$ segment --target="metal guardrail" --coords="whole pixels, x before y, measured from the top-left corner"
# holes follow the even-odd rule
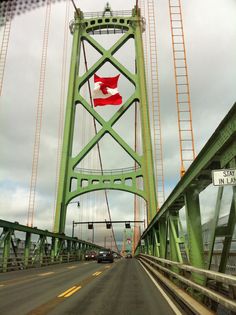
[[[219,169],[224,167],[233,159],[236,152],[235,148],[236,138],[236,104],[235,102],[230,110],[217,128],[198,155],[189,168],[170,194],[156,215],[152,220],[143,234],[142,237],[143,239],[161,218],[163,218],[166,213],[171,212],[178,211],[185,206],[184,196],[188,188],[192,186],[196,186],[196,190],[199,193],[212,183],[211,170],[217,168]],[[231,148],[232,152],[229,152]]]
[[[104,12],[103,11],[99,12],[87,12],[83,13],[84,17],[86,18],[90,18],[105,17],[103,18],[107,17],[111,17],[113,16],[117,17],[122,16],[120,17],[127,16],[132,16],[132,11],[130,10],[121,10],[117,11],[110,11],[112,12],[112,16],[110,15],[104,15]]]
[[[83,260],[82,254],[66,254],[62,255],[59,255],[56,260],[52,260],[51,256],[43,256],[39,262],[39,260],[35,261],[34,262],[33,257],[30,257],[27,264],[25,266],[24,255],[8,258],[6,263],[1,258],[0,261],[0,273],[7,271],[14,271],[27,269],[32,268],[42,267],[46,266],[59,264],[66,263]]]
[[[143,264],[155,274],[158,278],[164,274],[169,276],[175,279],[181,283],[184,291],[187,292],[191,289],[195,290],[202,295],[217,303],[221,305],[228,310],[235,312],[236,310],[236,301],[228,297],[223,295],[222,292],[217,292],[216,288],[221,284],[225,288],[226,286],[230,287],[231,286],[236,288],[236,276],[228,275],[217,272],[202,269],[172,261],[144,254],[140,254],[138,257]],[[190,279],[190,277],[184,277],[181,273],[177,273],[166,267],[176,267],[180,270],[183,271],[196,275],[202,275],[209,279],[214,280],[217,284],[215,289],[204,286],[197,284]],[[157,269],[163,273],[159,275]]]
[[[83,253],[88,249],[99,249],[104,247],[73,237],[70,237],[63,234],[54,233],[49,231],[30,227],[22,225],[17,222],[13,223],[8,221],[0,220],[0,272],[4,272],[14,270],[18,270],[35,267],[43,266],[51,264],[60,263],[83,259]],[[25,233],[22,240],[15,237],[15,232]]]
[[[79,173],[88,174],[100,174],[107,175],[120,174],[124,174],[135,171],[136,170],[140,169],[140,167],[129,167],[127,168],[118,169],[106,170],[100,170],[92,169],[78,168],[74,168],[74,172],[75,171]]]

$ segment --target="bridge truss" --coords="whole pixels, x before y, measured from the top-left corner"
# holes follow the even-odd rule
[[[204,235],[202,227],[202,217],[204,210],[200,208],[200,195],[208,186],[212,184],[212,170],[217,169],[235,169],[236,165],[236,103],[231,109],[177,185],[141,237],[139,245],[136,249],[136,253],[145,254],[141,259],[152,265],[152,257],[157,257],[155,263],[155,267],[157,274],[164,270],[164,274],[169,278],[170,273],[163,268],[163,264],[171,265],[171,277],[178,279],[181,272],[178,266],[189,265],[195,268],[189,269],[193,283],[200,285],[198,287],[187,282],[187,286],[180,281],[180,286],[184,291],[189,289],[190,287],[195,288],[197,292],[212,298],[210,294],[202,289],[206,286],[212,286],[217,287],[217,276],[215,276],[212,284],[212,275],[200,271],[205,270],[213,270],[222,273],[235,273],[235,261],[234,257],[235,243],[236,207],[236,186],[232,185],[229,190],[227,199],[229,208],[226,223],[222,226],[219,219],[219,214],[223,207],[223,192],[224,188],[219,186],[212,217],[207,234],[209,235]],[[185,210],[186,229],[183,229],[183,225],[179,214],[182,208]],[[236,310],[236,304],[230,299],[223,304],[228,306],[231,310]],[[217,240],[220,240],[221,247],[217,250]],[[215,296],[213,300],[219,303],[219,299]],[[235,277],[231,277],[234,284],[236,283]],[[209,303],[209,298],[204,302]],[[151,256],[147,260],[147,255]],[[232,290],[229,285],[228,290]]]
[[[215,169],[230,168],[235,168],[236,148],[235,136],[236,106],[235,104],[167,199],[160,208],[159,214],[155,214],[155,198],[150,198],[150,189],[153,197],[155,191],[151,185],[153,172],[151,160],[151,154],[140,156],[130,149],[124,141],[114,131],[112,127],[135,101],[142,104],[143,127],[148,124],[147,111],[145,104],[145,89],[139,88],[117,113],[108,121],[104,121],[78,91],[86,83],[103,63],[108,60],[125,76],[134,84],[140,87],[145,82],[140,80],[144,75],[143,62],[137,58],[139,77],[131,73],[116,60],[113,55],[129,38],[137,38],[136,45],[136,51],[142,60],[143,54],[141,44],[142,26],[139,13],[135,9],[131,15],[125,16],[98,16],[85,19],[79,10],[75,20],[71,26],[74,35],[73,56],[79,56],[82,41],[87,41],[101,54],[100,58],[83,76],[77,76],[78,70],[76,62],[72,62],[66,131],[65,134],[64,147],[70,151],[73,131],[71,127],[74,122],[74,108],[80,104],[102,127],[86,147],[74,159],[66,154],[62,166],[58,206],[55,230],[62,234],[54,233],[1,220],[0,225],[2,231],[0,239],[0,246],[2,250],[1,271],[27,268],[31,266],[81,259],[85,249],[100,248],[93,244],[63,235],[67,204],[72,198],[95,189],[117,189],[118,185],[121,190],[138,194],[146,200],[151,200],[150,223],[141,238],[136,250],[136,255],[140,254],[141,259],[155,266],[154,270],[161,279],[159,270],[176,284],[180,285],[182,291],[188,292],[209,305],[220,303],[232,310],[236,309],[235,303],[228,295],[235,296],[235,277],[226,275],[227,272],[235,273],[235,265],[231,264],[231,258],[235,229],[236,190],[233,185],[228,198],[229,210],[227,222],[222,226],[220,222],[220,211],[223,206],[223,195],[224,189],[220,186],[215,202],[214,213],[209,231],[207,248],[204,242],[204,232],[202,228],[202,211],[200,205],[201,193],[211,185],[211,171]],[[110,133],[116,140],[130,155],[134,160],[136,166],[125,171],[109,173],[103,171],[90,173],[76,167],[79,162],[105,133]],[[102,47],[90,36],[90,32],[98,34],[114,28],[114,24],[124,36],[113,46],[107,50]],[[24,9],[15,1],[1,1],[0,8],[3,13],[1,23],[5,21],[11,10],[12,16],[19,10],[20,14]],[[228,290],[227,301],[210,291],[206,292],[205,287],[218,287],[221,281]],[[180,15],[179,6],[170,1],[171,22],[174,14]],[[136,185],[138,179],[143,177],[148,193]],[[24,233],[24,243],[21,249],[19,240],[15,236],[15,232]],[[35,8],[47,1],[24,1],[29,5],[35,3]],[[181,54],[181,62],[186,61],[183,45]],[[182,30],[178,30],[179,34],[173,32],[173,36],[180,36],[184,41]],[[181,83],[177,82],[177,93],[188,95],[183,91],[179,91]],[[143,130],[143,137],[149,136],[150,130]],[[221,249],[217,251],[217,239],[222,243]],[[184,221],[181,216],[180,212],[184,209],[186,213]],[[8,24],[5,38],[9,37],[10,28]],[[36,234],[38,238],[32,247],[32,239]],[[184,76],[187,77],[187,67],[184,63]],[[191,113],[188,108],[188,121],[191,121]],[[176,49],[173,56],[178,59]],[[9,2],[14,5],[8,10]],[[188,85],[185,81],[184,86],[188,91]],[[145,170],[147,163],[150,168]],[[182,66],[176,63],[177,68]],[[150,144],[148,139],[148,151]],[[191,128],[187,130],[191,133]],[[186,229],[184,225],[186,220]]]
[[[140,10],[136,8],[132,12],[127,12],[127,16],[110,11],[110,15],[106,15],[106,11],[98,16],[85,19],[82,12],[78,10],[76,16],[75,21],[71,24],[71,28],[73,35],[73,43],[66,119],[64,133],[64,140],[58,194],[57,209],[55,221],[55,232],[63,232],[65,227],[66,213],[66,209],[68,204],[73,198],[92,191],[109,189],[120,190],[136,194],[145,199],[147,203],[148,213],[148,221],[150,221],[157,211],[157,207],[152,150],[149,121],[148,103],[146,87],[142,41],[142,34],[143,26],[140,14]],[[89,80],[105,63],[109,63],[127,79],[132,83],[135,88],[134,92],[116,113],[107,121],[92,107],[91,97],[88,102],[83,96],[81,91],[83,86],[89,82]],[[101,174],[87,174],[82,171],[77,172],[77,166],[93,148],[108,133],[133,160],[133,163],[137,165],[132,171],[109,175],[103,173],[101,168]],[[141,155],[134,151],[113,128],[115,124],[130,107],[134,106],[137,102],[141,120],[142,140],[143,152]],[[72,150],[76,107],[82,106],[102,128],[95,135],[89,142],[75,157],[71,157]],[[136,72],[132,73],[113,56],[129,39],[134,39],[135,47]],[[82,75],[78,75],[79,71],[79,57],[82,51],[84,41],[88,42],[100,54],[100,58]],[[92,35],[109,34],[119,33],[123,34],[117,42],[108,50],[101,46],[92,36]],[[137,185],[140,180],[142,185]]]

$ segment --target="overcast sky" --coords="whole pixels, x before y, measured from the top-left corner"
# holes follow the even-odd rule
[[[34,138],[36,109],[45,7],[18,16],[13,19],[2,95],[0,101],[0,219],[16,221],[26,225]],[[193,117],[193,123],[196,151],[199,152],[231,107],[235,101],[236,63],[235,53],[236,39],[235,17],[236,13],[236,2],[232,0],[225,1],[219,0],[183,0],[182,4]],[[52,5],[51,24],[49,39],[48,62],[46,77],[45,99],[41,143],[34,226],[51,230],[53,222],[53,211],[55,184],[55,171],[60,88],[60,79],[65,2],[63,1]],[[175,186],[179,179],[179,154],[177,120],[171,40],[167,0],[158,0],[157,5],[157,31],[161,109],[161,117],[163,141],[164,159],[165,190],[167,196]],[[98,220],[108,219],[103,196],[100,192],[94,199],[87,195],[81,199],[82,207],[78,210],[74,204],[69,205],[67,220],[66,233],[71,233],[71,220]],[[108,195],[113,220],[133,219],[133,196],[126,193],[110,191]],[[105,168],[123,168],[128,158],[120,155],[121,164],[114,159],[113,151],[115,143],[111,150],[110,142],[103,140],[102,145],[106,158],[104,158]],[[102,11],[106,1],[80,0],[75,3],[85,12]],[[201,200],[205,210],[205,218],[211,217],[207,211],[212,205],[216,190],[210,187],[202,196]],[[133,135],[130,129],[129,117],[124,119],[124,124],[117,125],[117,130],[132,144]],[[134,5],[135,1],[109,0],[113,10],[130,10]],[[118,53],[117,58],[132,67],[132,43],[129,50]],[[120,88],[123,97],[127,98],[133,87],[126,84],[125,79],[121,79]],[[85,230],[76,232],[87,240],[92,236]],[[96,56],[88,48],[87,55],[91,65]],[[99,110],[99,114],[109,117],[113,109]],[[123,227],[120,226],[116,236],[121,240]],[[89,129],[83,137],[87,141],[92,136]],[[86,167],[94,168],[98,167],[90,160]],[[98,235],[101,228],[97,227],[94,233]],[[103,75],[111,70],[104,67]],[[99,242],[105,236],[110,237],[108,233],[101,236]],[[73,10],[71,5],[70,14],[72,20]],[[78,120],[78,132],[82,131]],[[107,41],[103,43],[111,46],[111,42]],[[132,117],[132,110],[126,115]],[[117,71],[113,70],[111,75],[115,75]],[[72,36],[68,35],[71,43]],[[142,212],[141,219],[145,216]]]

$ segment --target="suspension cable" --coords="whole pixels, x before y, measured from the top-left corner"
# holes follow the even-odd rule
[[[49,31],[50,22],[51,4],[51,0],[47,0],[46,13],[43,39],[42,54],[41,59],[40,74],[38,96],[37,104],[36,123],[34,143],[33,154],[32,169],[30,185],[30,191],[28,209],[27,226],[33,227],[34,212],[35,208],[35,200],[37,180],[38,166],[39,158],[40,142],[42,122],[43,107],[44,99],[44,94],[45,78],[46,70],[47,54]]]
[[[161,119],[160,106],[159,76],[158,62],[157,55],[158,55],[156,37],[155,9],[153,0],[147,0],[149,35],[149,43],[150,47],[149,51],[150,67],[150,76],[151,80],[150,85],[150,96],[149,100],[151,104],[152,108],[152,119],[154,152],[155,172],[156,185],[158,210],[164,202],[165,199],[164,184],[163,155],[162,144]]]
[[[101,155],[100,146],[98,142],[96,143],[98,151],[99,162],[102,174],[103,174],[103,165]],[[106,203],[108,212],[109,220],[112,221],[111,219],[111,215],[109,203],[108,199],[107,190],[104,190],[105,198]],[[85,48],[84,41],[82,41],[83,57],[84,55],[85,68],[86,72],[88,71],[88,67],[86,53]],[[89,94],[91,105],[92,107],[93,102],[91,88],[90,82],[88,79],[88,84]],[[112,234],[114,241],[116,250],[118,251],[117,243],[115,237],[114,230],[113,226],[111,226],[112,230]],[[93,116],[93,122],[95,133],[96,135],[97,133],[97,128],[95,119]]]
[[[56,204],[57,194],[57,190],[59,179],[59,174],[61,155],[61,151],[63,135],[64,117],[65,92],[66,74],[67,57],[68,41],[68,36],[69,14],[69,10],[70,0],[66,0],[66,8],[64,24],[64,36],[63,43],[62,62],[61,75],[60,98],[59,117],[58,134],[58,138],[56,156],[56,177],[54,193],[54,198],[53,217],[53,221],[54,223]]]
[[[189,166],[195,158],[194,138],[193,134],[192,119],[192,114],[190,98],[190,93],[188,73],[186,54],[184,33],[182,13],[181,4],[180,0],[175,1],[173,0],[169,0],[169,9],[171,32],[172,43],[172,47],[174,63],[175,82],[176,88],[176,99],[178,119],[179,138],[180,150],[180,163],[181,161],[180,176],[182,177]]]
[[[0,58],[0,97],[2,94],[3,82],[7,56],[9,40],[11,27],[12,16],[12,12],[9,8],[9,12],[8,10],[5,17],[5,23],[3,32],[3,36],[1,45]]]

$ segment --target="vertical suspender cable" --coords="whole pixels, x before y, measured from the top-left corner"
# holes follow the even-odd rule
[[[147,44],[147,29],[145,29],[143,33],[142,34],[143,43],[144,59],[145,70],[146,78],[148,78],[148,61]],[[140,6],[141,14],[142,18],[145,18],[146,11],[145,8],[145,0],[141,0],[140,2]],[[146,27],[146,25],[144,26]],[[146,23],[146,20],[145,21]]]
[[[193,132],[192,121],[192,116],[189,85],[188,72],[187,66],[184,34],[182,14],[181,4],[180,0],[169,0],[169,10],[171,30],[172,44],[174,64],[174,68],[176,89],[176,97],[178,120],[179,135],[180,151],[181,167],[180,171],[180,175],[183,176],[186,170],[191,163],[195,158],[195,153]]]
[[[5,69],[7,56],[8,47],[10,34],[11,27],[12,13],[10,9],[6,12],[4,28],[3,32],[3,36],[1,45],[0,58],[0,97],[2,94],[3,82]]]
[[[35,200],[37,180],[38,166],[39,159],[40,141],[42,122],[43,107],[44,99],[44,94],[45,78],[46,70],[47,54],[49,31],[50,22],[51,4],[51,0],[47,0],[46,13],[44,29],[43,41],[41,61],[40,72],[39,85],[37,105],[36,122],[34,143],[33,152],[32,171],[31,175],[29,200],[28,209],[27,225],[31,227],[33,226],[34,213],[35,209]]]
[[[151,104],[152,108],[153,130],[154,157],[155,170],[155,174],[157,194],[157,198],[158,210],[164,202],[165,198],[164,187],[164,182],[163,159],[162,141],[161,124],[160,103],[159,80],[159,74],[158,67],[156,34],[155,11],[154,0],[147,0],[149,36],[149,42],[150,74],[151,81],[150,84],[150,95],[149,100]]]
[[[57,156],[56,165],[56,178],[54,194],[53,220],[54,221],[56,202],[57,189],[59,178],[59,172],[61,156],[61,152],[63,133],[64,112],[65,98],[65,91],[66,75],[67,55],[68,41],[68,37],[69,29],[68,31],[69,19],[69,12],[70,0],[66,0],[66,10],[64,24],[64,37],[63,42],[62,61],[61,76],[60,97],[59,119],[58,132],[58,138],[57,149],[56,158]]]

